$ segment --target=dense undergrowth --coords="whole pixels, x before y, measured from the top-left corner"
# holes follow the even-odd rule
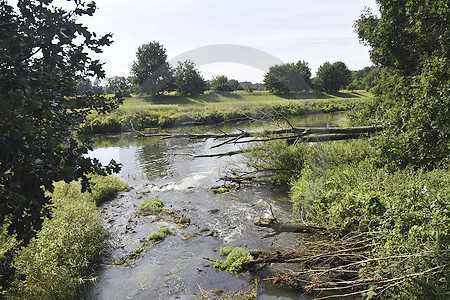
[[[359,275],[362,279],[372,278],[379,281],[392,280],[392,285],[380,295],[387,298],[404,299],[445,299],[449,296],[450,286],[450,177],[447,165],[431,170],[409,168],[401,169],[386,165],[379,155],[374,141],[364,140],[355,140],[323,143],[312,145],[288,145],[276,142],[263,146],[264,156],[259,149],[254,149],[250,162],[256,166],[277,170],[275,174],[280,182],[288,182],[291,187],[291,197],[296,217],[300,220],[324,225],[338,229],[331,237],[337,239],[350,232],[372,233],[374,245],[363,255],[376,260],[360,268]],[[375,282],[364,295],[369,298],[380,293]]]
[[[28,245],[15,253],[13,266],[16,270],[16,277],[10,289],[2,292],[7,299],[79,299],[85,288],[87,283],[93,281],[96,265],[105,246],[107,234],[103,227],[101,218],[96,205],[110,199],[127,186],[116,177],[93,176],[92,180],[95,184],[90,192],[81,192],[81,182],[58,182],[54,184],[55,188],[51,196],[52,202],[51,206],[52,218],[45,219],[41,229]],[[0,234],[1,247],[0,258],[10,250],[14,249],[18,244],[12,236],[7,235],[6,227],[2,227]]]
[[[277,119],[285,117],[318,113],[325,113],[349,110],[363,102],[370,101],[366,98],[343,98],[292,100],[287,100],[246,102],[242,101],[232,102],[182,105],[176,104],[168,105],[155,104],[137,105],[127,105],[127,101],[136,101],[131,98],[127,99],[124,106],[109,114],[102,114],[92,113],[86,120],[80,131],[86,134],[128,132],[134,129],[139,130],[147,128],[172,128],[178,126],[197,124],[203,124],[207,125],[245,120],[252,120]]]

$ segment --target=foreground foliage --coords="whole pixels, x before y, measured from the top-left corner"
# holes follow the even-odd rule
[[[79,17],[93,15],[96,9],[95,3],[85,3],[81,1],[71,1],[74,10],[65,10],[52,5],[52,0],[40,0],[18,1],[16,10],[6,0],[0,0],[0,21],[2,25],[0,31],[0,133],[0,226],[5,224],[6,217],[11,218],[11,223],[8,228],[10,233],[16,233],[19,240],[27,242],[39,228],[44,217],[49,215],[45,205],[51,200],[45,196],[41,187],[52,191],[53,182],[61,180],[70,181],[82,178],[84,188],[88,185],[87,173],[107,174],[118,169],[114,163],[105,168],[98,162],[83,155],[93,148],[88,138],[76,136],[77,129],[91,111],[101,113],[110,111],[118,106],[121,98],[109,98],[93,94],[76,96],[76,81],[89,76],[104,77],[101,62],[89,58],[89,51],[100,53],[103,47],[112,44],[111,35],[97,36],[77,21]]]
[[[102,177],[94,176],[93,180],[96,184],[91,193],[82,191],[82,187],[79,181],[69,183],[59,182],[55,184],[54,191],[49,195],[53,201],[49,208],[52,213],[52,218],[46,218],[43,223],[42,228],[26,247],[21,249],[14,258],[14,266],[17,270],[17,276],[10,289],[6,292],[6,296],[11,299],[78,299],[88,283],[94,280],[93,276],[97,262],[105,246],[107,234],[103,227],[101,217],[95,204],[106,199],[105,195],[111,196],[127,187],[115,177]],[[1,250],[7,248],[15,243],[11,236],[6,241],[0,233]],[[0,259],[4,253],[0,253]]]
[[[356,286],[350,285],[344,292],[359,290],[367,296],[381,295],[389,298],[408,299],[444,299],[448,296],[450,277],[449,271],[450,263],[450,178],[448,165],[431,171],[410,168],[393,170],[383,164],[383,160],[368,140],[329,142],[310,146],[300,145],[296,146],[276,143],[266,146],[268,157],[254,156],[253,165],[261,158],[261,166],[277,168],[287,166],[289,161],[298,161],[299,168],[292,168],[290,174],[291,196],[296,214],[299,219],[337,229],[332,235],[333,239],[339,240],[348,235],[362,234],[366,238],[364,246],[371,245],[358,255],[365,257],[366,262],[352,261],[350,271],[357,272],[358,277],[353,279]],[[345,267],[339,266],[343,272]]]

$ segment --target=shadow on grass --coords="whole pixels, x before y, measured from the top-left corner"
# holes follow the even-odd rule
[[[303,92],[299,93],[276,94],[276,97],[277,96],[284,99],[292,100],[313,99],[323,99],[344,98],[359,98],[365,95],[363,95],[356,92],[319,92],[315,93],[311,92]]]
[[[200,105],[204,103],[213,103],[224,102],[223,99],[242,100],[244,96],[230,92],[222,92],[220,93],[211,93],[199,95],[158,95],[154,100],[149,97],[145,97],[143,98],[145,102],[156,104],[167,104],[190,105]]]

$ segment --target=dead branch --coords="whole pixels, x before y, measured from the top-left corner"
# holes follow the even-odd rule
[[[219,133],[204,133],[200,134],[186,133],[145,133],[138,131],[132,126],[132,130],[141,136],[146,137],[160,137],[166,139],[177,138],[200,139],[210,138],[217,139],[221,139],[226,138],[227,140],[212,147],[213,148],[221,146],[230,143],[238,143],[261,142],[280,139],[291,140],[300,140],[307,142],[316,142],[336,140],[354,139],[360,137],[364,134],[366,135],[378,132],[382,130],[382,126],[352,127],[345,128],[331,127],[295,127],[289,124],[292,127],[272,130],[258,131],[247,131],[237,128],[238,132],[227,133],[222,131]],[[274,135],[282,135],[285,134],[291,134],[289,135],[272,137]],[[243,138],[253,138],[242,141]],[[261,138],[261,136],[270,136],[266,138]]]
[[[276,234],[283,232],[304,233],[308,233],[323,234],[330,230],[329,228],[321,226],[316,225],[312,225],[301,223],[282,223],[274,222],[273,219],[260,219],[254,222],[255,226],[270,228],[274,230]]]
[[[195,158],[199,158],[216,157],[230,156],[243,153],[245,151],[241,150],[235,150],[237,151],[224,152],[220,153],[206,154],[202,154],[184,153],[162,153],[165,155],[186,156],[190,156]]]

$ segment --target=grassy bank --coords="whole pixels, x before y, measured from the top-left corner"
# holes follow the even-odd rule
[[[17,252],[14,258],[14,266],[17,270],[16,277],[6,295],[7,299],[80,299],[87,283],[93,281],[96,264],[104,248],[107,235],[102,223],[96,204],[111,199],[119,190],[123,190],[127,186],[115,177],[99,177],[95,176],[92,180],[96,183],[91,192],[82,193],[80,182],[73,182],[69,184],[62,182],[55,183],[55,191],[51,194],[52,200],[52,218],[44,221],[42,228],[28,245]],[[17,246],[14,238],[7,235],[3,227],[0,235],[1,249],[11,249]]]
[[[447,166],[428,171],[409,168],[405,169],[392,168],[382,162],[376,150],[368,140],[330,142],[314,145],[287,145],[283,143],[273,143],[255,148],[248,160],[253,166],[263,169],[278,169],[277,180],[290,184],[291,189],[290,193],[294,208],[295,216],[298,220],[318,224],[337,229],[332,235],[332,239],[338,240],[351,232],[366,236],[368,248],[358,254],[363,256],[366,262],[356,269],[358,277],[357,282],[371,282],[359,287],[367,290],[361,295],[368,299],[376,295],[382,298],[397,299],[446,299],[450,288],[450,177]]]
[[[333,94],[312,94],[308,93],[285,96],[279,96],[264,92],[257,92],[251,93],[241,92],[225,93],[221,94],[211,93],[191,97],[170,95],[162,96],[152,101],[142,97],[135,96],[126,98],[123,105],[116,111],[107,115],[93,114],[89,116],[82,129],[82,133],[113,133],[131,131],[133,125],[135,129],[154,128],[171,128],[188,124],[215,124],[255,118],[261,119],[271,117],[285,117],[315,113],[324,113],[349,110],[362,102],[368,102],[372,96],[366,92],[359,91],[357,92],[344,92]]]

